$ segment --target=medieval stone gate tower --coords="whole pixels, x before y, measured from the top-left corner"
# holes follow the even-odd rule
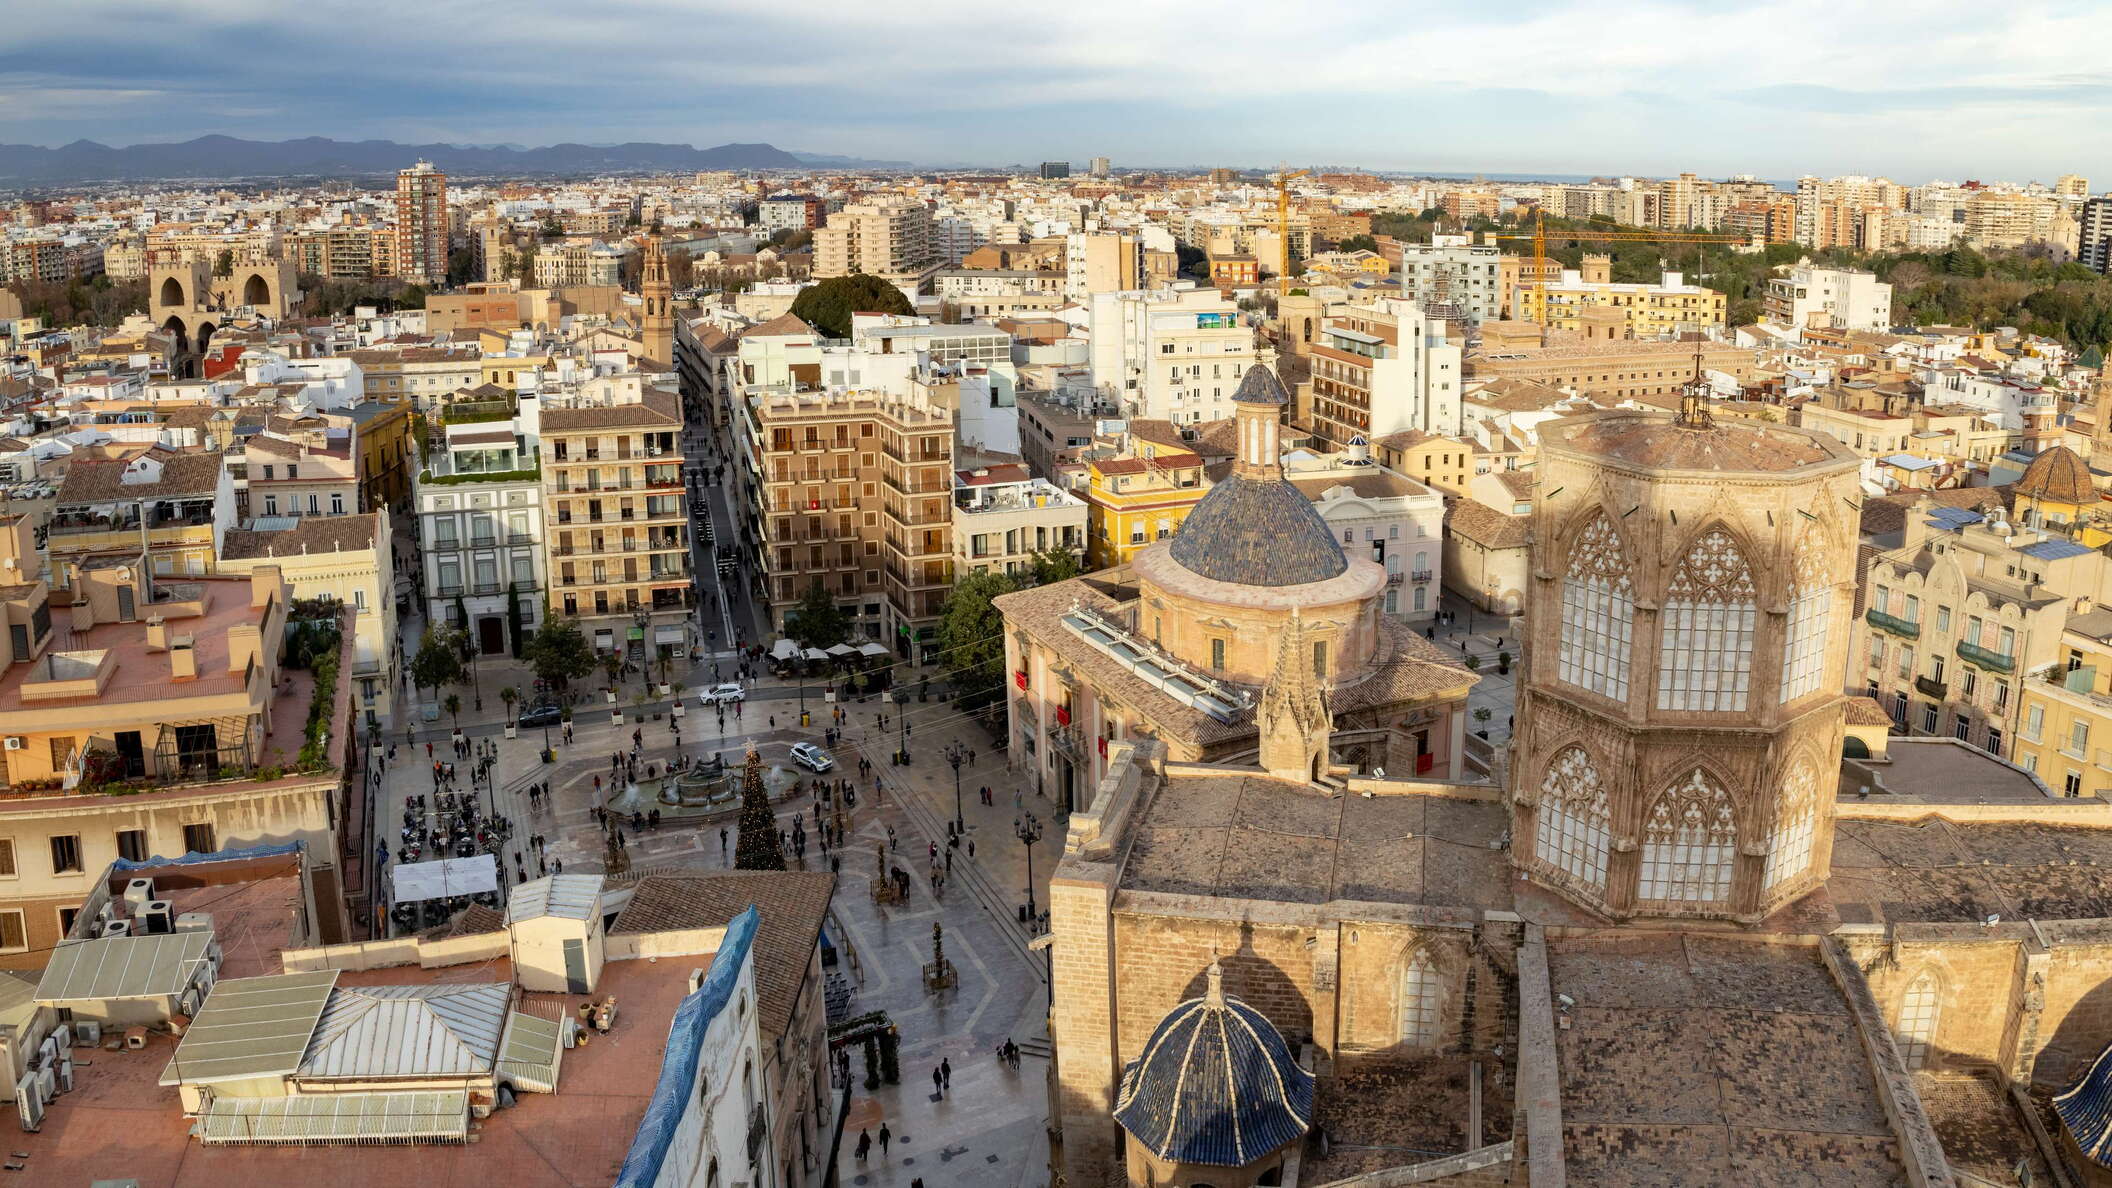
[[[1530,879],[1606,916],[1707,916],[1755,922],[1823,882],[1830,860],[1833,801],[1845,703],[1840,683],[1851,611],[1858,504],[1858,459],[1825,435],[1753,422],[1712,420],[1702,399],[1690,398],[1680,417],[1620,410],[1542,426],[1528,606],[1528,662],[1511,765],[1514,860]]]

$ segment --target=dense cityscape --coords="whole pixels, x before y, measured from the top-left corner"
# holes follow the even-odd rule
[[[27,1184],[793,1188],[2112,1184],[2112,209],[2086,177],[1901,181],[1879,176],[1431,177],[1323,163],[1159,169],[1107,157],[972,169],[790,154],[766,144],[497,147],[217,139],[179,145],[0,147],[0,741],[0,1058],[16,1120],[3,1165]]]

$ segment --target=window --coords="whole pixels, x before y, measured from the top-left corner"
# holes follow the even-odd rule
[[[1718,903],[1728,898],[1737,842],[1731,802],[1724,790],[1713,785],[1698,767],[1681,783],[1659,794],[1647,817],[1642,857],[1640,896],[1644,900],[1699,903]]]
[[[1540,862],[1588,889],[1604,891],[1610,835],[1608,799],[1601,778],[1586,751],[1574,745],[1557,754],[1550,763],[1542,785],[1534,848]]]
[[[146,831],[139,829],[127,829],[116,832],[116,847],[120,858],[135,862],[144,861],[148,856]]]
[[[1939,718],[1939,710],[1937,705],[1933,703],[1924,703],[1922,707],[1921,728],[1923,733],[1933,734],[1937,730]]]
[[[1213,638],[1211,642],[1211,666],[1213,670],[1223,671],[1225,665],[1225,655],[1226,651],[1225,640],[1220,638]]]
[[[1793,594],[1789,608],[1781,677],[1780,702],[1787,704],[1820,688],[1823,659],[1827,644],[1828,614],[1831,592],[1825,580],[1821,543],[1814,528],[1807,525],[1805,540],[1796,554]],[[1872,635],[1873,663],[1881,665],[1883,643]]]
[[[1986,751],[1998,758],[2003,758],[2003,736],[2000,729],[1990,725],[1987,729],[1987,734],[1985,746]]]
[[[216,849],[213,826],[209,823],[195,823],[183,825],[184,846],[187,853],[214,853]]]
[[[2000,654],[2006,657],[2014,656],[2016,634],[2014,628],[2005,626],[2000,629],[2000,645],[1999,650]]]
[[[1886,643],[1882,637],[1873,634],[1869,640],[1870,647],[1868,661],[1869,667],[1882,670],[1885,661]]]
[[[2089,735],[2089,722],[2080,720],[2072,723],[2068,748],[2068,752],[2078,757],[2084,757],[2088,755]]]
[[[1438,1043],[1440,990],[1438,977],[1426,950],[1418,949],[1403,974],[1401,998],[1401,1041],[1405,1044],[1422,1047],[1432,1046]]]
[[[1961,678],[1961,690],[1963,699],[1971,700],[1977,685],[1977,671],[1969,666],[1967,669],[1963,670]]]
[[[1939,1009],[1939,990],[1933,974],[1925,972],[1911,983],[1902,998],[1896,1031],[1900,1055],[1909,1070],[1918,1070],[1925,1066],[1937,1026]]]
[[[0,951],[19,952],[28,948],[24,915],[22,911],[14,909],[0,911]]]
[[[1918,623],[1918,616],[1919,600],[1917,596],[1911,595],[1905,595],[1905,609],[1904,620],[1910,623]]]
[[[1954,715],[1954,737],[1961,741],[1969,741],[1971,718],[1965,713],[1961,712]]]
[[[2010,686],[2005,682],[1995,685],[1994,700],[1994,708],[1998,711],[2005,709],[2010,693]]]
[[[1755,591],[1748,566],[1729,534],[1720,528],[1709,530],[1692,546],[1675,571],[1663,612],[1657,698],[1658,709],[1734,712],[1745,709],[1750,673],[1753,631],[1756,614]]]
[[[343,514],[344,510],[344,502],[342,493],[337,493],[333,492],[330,497],[330,510],[333,515]]]
[[[1312,657],[1313,675],[1315,679],[1325,679],[1327,675],[1328,653],[1328,646],[1326,640],[1317,640],[1312,643]]]
[[[1899,657],[1898,676],[1902,679],[1910,679],[1914,674],[1915,650],[1910,646],[1902,645],[1899,651]]]
[[[1602,511],[1595,514],[1573,543],[1562,593],[1562,615],[1558,675],[1566,683],[1618,701],[1627,701],[1633,610],[1630,562],[1616,528]]]
[[[53,874],[79,873],[83,869],[79,835],[55,835],[49,839]]]
[[[1817,811],[1817,781],[1809,764],[1799,761],[1784,781],[1769,846],[1764,875],[1764,888],[1771,890],[1779,884],[1804,872],[1810,864]]]
[[[1936,625],[1935,629],[1938,634],[1943,634],[1949,632],[1951,624],[1951,607],[1939,605],[1937,608]]]
[[[2044,707],[2040,705],[2033,705],[2028,709],[2022,733],[2025,738],[2034,742],[2039,741],[2042,736],[2044,720]]]
[[[2067,770],[2064,780],[2064,795],[2071,798],[2080,797],[2082,793],[2082,777],[2079,771]]]

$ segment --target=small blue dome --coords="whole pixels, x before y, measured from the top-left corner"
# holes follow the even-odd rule
[[[1245,1166],[1306,1133],[1313,1113],[1314,1078],[1297,1064],[1284,1038],[1262,1014],[1242,1001],[1222,994],[1220,968],[1212,962],[1206,995],[1180,1003],[1160,1022],[1137,1060],[1126,1066],[1113,1117],[1155,1156],[1168,1161],[1231,1167]]]

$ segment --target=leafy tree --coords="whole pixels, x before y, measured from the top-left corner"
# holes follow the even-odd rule
[[[234,264],[234,253],[232,249],[223,249],[216,256],[212,274],[217,278],[227,278],[232,275]]]
[[[786,635],[806,647],[826,649],[841,643],[848,637],[850,625],[849,618],[818,578],[786,616]]]
[[[520,697],[520,692],[517,687],[510,685],[500,688],[499,695],[504,704],[510,721],[514,714],[514,708]]]
[[[1036,550],[1031,553],[1028,561],[1031,584],[1037,586],[1047,585],[1078,576],[1080,568],[1076,553],[1068,549],[1057,548],[1048,550]]]
[[[738,835],[734,867],[741,870],[786,870],[786,863],[780,844],[774,815],[763,780],[762,761],[758,751],[752,748],[747,753],[742,785],[742,801],[738,824]]]
[[[422,635],[420,645],[411,662],[411,676],[415,686],[436,690],[461,680],[464,673],[459,651],[449,633],[438,627],[429,625]]]
[[[1378,245],[1373,235],[1363,234],[1356,234],[1345,238],[1336,245],[1338,251],[1344,252],[1365,251],[1378,252]]]
[[[517,583],[509,581],[507,596],[507,622],[510,653],[517,659],[523,657],[525,645],[521,603]]]
[[[565,233],[564,228],[554,215],[546,218],[540,227],[540,236],[544,241],[548,241],[562,238]]]
[[[446,284],[452,288],[457,288],[477,278],[476,254],[472,251],[465,248],[449,252]]]
[[[999,571],[970,572],[959,580],[941,609],[937,635],[943,661],[965,710],[991,704],[1002,697],[1004,644],[1002,618],[992,599],[1020,588],[1013,578]]]
[[[424,308],[428,294],[424,285],[411,284],[404,287],[393,299],[394,308],[401,310],[416,310]]]
[[[881,278],[862,273],[826,279],[801,291],[791,307],[791,313],[829,337],[849,337],[853,313],[909,314],[914,311],[900,290]]]
[[[593,654],[585,638],[576,625],[568,621],[547,616],[545,622],[532,636],[525,648],[525,657],[538,678],[558,689],[565,689],[570,681],[587,676],[594,668]]]

